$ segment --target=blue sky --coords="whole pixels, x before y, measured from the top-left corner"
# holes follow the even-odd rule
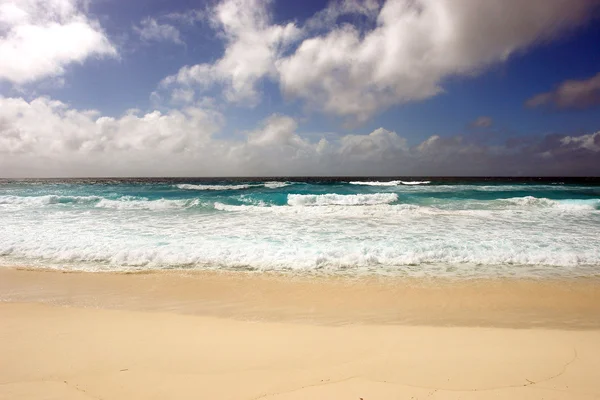
[[[4,61],[0,71],[0,176],[131,175],[231,175],[259,174],[442,175],[592,175],[600,173],[600,100],[600,29],[597,0],[480,1],[476,0],[351,0],[302,2],[245,0],[185,1],[50,0],[0,0],[0,53]],[[157,169],[156,160],[163,160],[162,169]]]

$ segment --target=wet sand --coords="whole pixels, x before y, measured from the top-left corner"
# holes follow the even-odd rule
[[[23,268],[0,268],[0,301],[31,302],[78,307],[170,312],[258,321],[280,321],[332,325],[357,324],[397,324],[447,326],[472,326],[521,328],[600,329],[600,279],[560,280],[521,280],[513,279],[477,280],[411,279],[380,277],[301,276],[280,274],[180,271],[153,272],[134,274],[41,271]]]

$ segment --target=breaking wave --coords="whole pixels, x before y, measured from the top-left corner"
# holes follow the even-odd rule
[[[352,181],[348,183],[352,185],[375,186],[395,186],[399,185],[402,181]]]
[[[398,200],[398,195],[395,193],[377,193],[375,194],[353,194],[349,195],[331,194],[313,195],[289,194],[287,198],[288,205],[293,206],[325,206],[329,205],[348,206],[366,205],[389,204]]]
[[[248,178],[232,180],[195,181],[190,178],[188,185],[179,180],[155,182],[92,182],[38,185],[0,184],[0,265],[23,265],[92,271],[138,270],[172,268],[273,270],[278,271],[322,271],[336,273],[381,273],[408,276],[491,277],[599,277],[600,251],[600,185],[553,185],[481,182],[477,184],[427,184],[423,181],[399,181],[394,178],[372,178],[374,182],[347,183],[348,179],[288,182],[281,178]]]
[[[185,199],[177,200],[159,199],[155,200],[141,199],[126,199],[114,200],[102,199],[94,206],[97,208],[102,208],[120,210],[159,210],[180,209],[184,209],[196,207],[202,205],[199,199]]]
[[[210,190],[214,191],[235,190],[242,190],[254,187],[259,187],[264,185],[238,184],[240,185],[207,185],[185,184],[177,184],[176,187],[183,190]]]
[[[396,180],[392,181],[352,181],[348,183],[352,185],[375,186],[387,186],[410,185],[425,185],[430,183],[430,181],[407,181]]]
[[[276,189],[285,187],[291,185],[291,183],[286,182],[282,182],[274,181],[272,182],[265,182],[264,185],[267,188],[272,189]]]
[[[97,196],[66,196],[54,195],[32,196],[17,196],[9,195],[7,196],[0,196],[0,205],[15,205],[36,206],[40,206],[56,204],[91,204],[100,200],[101,198]]]
[[[545,198],[539,198],[531,196],[527,196],[523,197],[518,197],[506,199],[501,201],[509,204],[524,207],[550,208],[554,208],[566,210],[596,210],[600,209],[600,199],[577,200],[577,199],[556,200]]]
[[[161,246],[154,246],[150,240],[140,246],[141,237],[131,238],[126,236],[107,239],[99,235],[70,238],[60,236],[49,242],[50,234],[40,240],[27,240],[11,242],[0,240],[0,255],[45,260],[58,268],[79,269],[88,271],[115,270],[157,269],[183,267],[187,268],[238,269],[242,268],[269,271],[329,271],[398,273],[403,276],[496,277],[509,276],[534,277],[558,275],[571,276],[594,275],[600,259],[600,254],[597,249],[591,247],[571,248],[572,243],[550,249],[539,246],[537,237],[533,242],[519,238],[503,242],[494,248],[485,241],[462,242],[458,237],[439,243],[435,241],[418,242],[402,240],[392,241],[383,241],[375,237],[366,237],[361,240],[349,240],[346,235],[316,238],[312,241],[291,246],[267,246],[264,242],[238,239],[244,237],[242,228],[237,239],[214,241],[199,235],[179,235],[176,240],[165,240]],[[552,233],[543,238],[551,241]]]
[[[430,183],[430,181],[401,181],[399,182],[403,185],[426,185]]]
[[[184,190],[197,190],[216,191],[239,190],[243,190],[253,188],[264,187],[270,189],[276,189],[284,187],[291,185],[291,183],[285,182],[272,181],[259,184],[247,184],[225,185],[215,185],[193,184],[182,184],[174,185],[178,188]]]

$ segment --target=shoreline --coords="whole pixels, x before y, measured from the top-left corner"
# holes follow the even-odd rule
[[[582,329],[600,329],[600,278],[548,279],[543,280],[506,278],[466,280],[369,276],[312,276],[271,273],[209,271],[188,270],[148,271],[133,273],[111,272],[91,273],[87,272],[42,270],[24,267],[1,267],[0,272],[0,302],[39,303],[64,306],[137,311],[152,311],[229,318],[240,320],[305,323],[325,325],[370,324],[438,326],[465,326],[521,328]]]

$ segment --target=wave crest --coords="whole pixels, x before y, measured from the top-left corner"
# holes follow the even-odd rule
[[[402,181],[352,181],[348,183],[352,185],[375,186],[395,186],[399,185]]]
[[[291,185],[291,183],[285,182],[273,181],[271,182],[265,182],[264,185],[266,188],[273,189],[282,188]]]
[[[90,204],[99,201],[101,198],[97,196],[66,196],[54,195],[32,196],[21,196],[7,195],[5,196],[0,196],[0,205],[15,205],[36,206],[40,206],[56,204]]]
[[[374,194],[354,194],[350,195],[328,194],[317,195],[309,194],[310,195],[292,194],[288,194],[288,205],[293,206],[321,206],[334,205],[345,206],[368,205],[389,204],[398,200],[398,195],[395,193],[376,193]]]
[[[399,181],[404,185],[426,185],[430,183],[430,181]]]
[[[176,200],[160,199],[156,200],[140,199],[124,199],[116,200],[102,199],[94,206],[97,208],[103,208],[121,210],[158,210],[181,209],[185,209],[199,206],[202,203],[197,199],[184,199]]]
[[[248,184],[226,185],[215,185],[193,184],[182,184],[174,185],[178,188],[184,190],[218,191],[235,190],[243,190],[253,188],[261,187],[265,187],[269,189],[276,189],[288,186],[292,183],[275,181],[271,181],[259,184]]]
[[[407,181],[396,180],[392,181],[352,181],[348,183],[352,185],[375,186],[387,186],[410,185],[425,185],[430,183],[430,181]]]
[[[524,197],[518,197],[506,199],[504,201],[517,206],[526,207],[551,208],[555,208],[567,210],[596,210],[600,209],[600,199],[594,199],[582,200],[574,199],[556,200],[545,198],[539,198],[531,196],[526,196]]]
[[[185,184],[177,184],[176,187],[183,190],[211,190],[215,191],[230,190],[240,190],[247,189],[253,187],[258,187],[263,185],[252,185],[248,184],[232,185],[207,185]]]

